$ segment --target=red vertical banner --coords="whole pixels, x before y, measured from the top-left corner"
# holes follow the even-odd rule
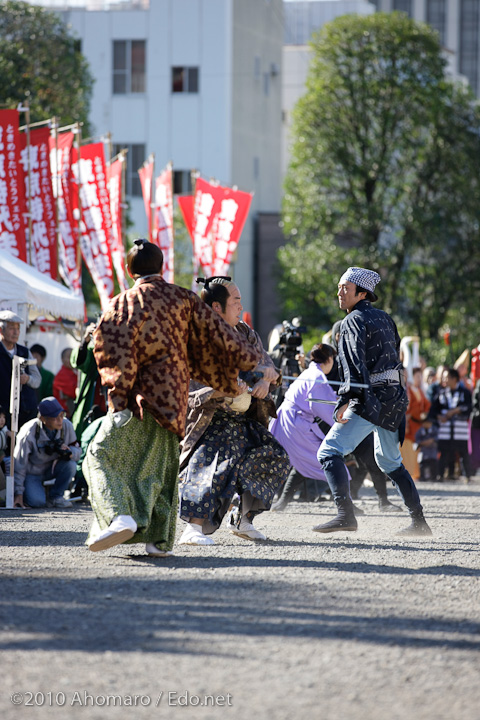
[[[227,274],[232,255],[237,247],[250,207],[253,194],[227,188],[222,188],[222,197],[219,210],[216,216],[212,229],[214,253],[213,268],[212,275],[223,275]]]
[[[60,234],[60,242],[58,250],[59,272],[66,285],[76,293],[81,295],[81,269],[77,262],[77,250],[78,244],[73,215],[72,196],[73,185],[72,162],[72,150],[74,136],[72,132],[66,132],[49,138],[50,158],[53,191],[57,201],[58,223]]]
[[[152,236],[153,241],[159,246],[163,253],[164,258],[163,271],[163,278],[170,283],[174,283],[174,245],[173,220],[172,168],[169,166],[156,178],[154,208],[154,224]]]
[[[30,149],[28,153],[26,132],[21,135],[21,160],[24,171],[26,207],[30,207],[32,236],[31,241],[31,248],[32,252],[31,263],[38,271],[55,279],[57,278],[57,243],[56,230],[55,199],[53,191],[49,155],[49,147],[50,131],[47,127],[30,130]],[[25,230],[27,238],[29,234],[28,216],[25,220]]]
[[[125,255],[123,239],[122,214],[122,188],[124,157],[123,155],[107,166],[107,178],[110,201],[110,205],[112,224],[112,236],[111,253],[112,261],[121,291],[127,290],[129,287],[125,273]]]
[[[114,294],[113,272],[110,247],[112,231],[112,224],[103,143],[89,144],[82,147],[80,159],[75,147],[72,152],[72,170],[77,184],[80,188],[81,224],[81,248],[83,257],[96,286],[103,309]]]
[[[184,221],[187,230],[193,242],[193,225],[194,203],[194,197],[190,195],[186,195],[184,196],[177,196],[177,201],[179,205]]]
[[[20,153],[19,112],[15,110],[0,110],[0,248],[23,261],[27,260],[25,231],[24,224],[24,214],[26,213],[23,171],[20,159]]]
[[[212,237],[210,232],[214,218],[220,206],[221,194],[221,188],[211,184],[199,177],[196,182],[194,199],[193,226],[194,281],[201,265],[205,274],[210,277],[213,273],[213,267],[214,253]]]
[[[150,157],[138,171],[140,179],[147,220],[149,240],[152,241],[152,227],[151,216],[152,194],[154,162]]]

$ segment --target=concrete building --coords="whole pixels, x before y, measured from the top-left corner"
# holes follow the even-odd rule
[[[284,34],[282,79],[282,177],[284,177],[289,163],[289,152],[291,121],[291,115],[296,103],[305,91],[305,85],[309,67],[311,50],[308,45],[313,33],[318,30],[326,23],[342,15],[353,13],[361,15],[366,15],[375,12],[375,6],[367,0],[325,0],[307,1],[301,2],[284,2],[285,29]]]
[[[376,6],[377,10],[387,12],[396,10],[404,12],[417,21],[427,22],[438,31],[449,62],[449,68],[452,74],[466,77],[476,95],[480,95],[480,4],[479,0],[372,0]]]
[[[191,189],[190,172],[195,168],[207,179],[214,178],[223,184],[254,192],[250,214],[241,238],[232,273],[242,290],[245,310],[254,313],[254,234],[258,212],[279,212],[281,196],[281,71],[283,36],[283,0],[135,0],[123,2],[107,2],[100,0],[44,0],[36,3],[58,11],[82,41],[82,51],[88,60],[95,79],[91,116],[95,134],[112,132],[114,149],[129,148],[127,192],[136,233],[146,235],[147,223],[137,170],[151,153],[155,154],[156,175],[171,160],[175,171],[174,192],[187,192]]]

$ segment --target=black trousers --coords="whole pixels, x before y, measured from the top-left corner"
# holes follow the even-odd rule
[[[468,441],[454,440],[438,440],[438,447],[440,454],[438,471],[440,479],[442,479],[446,468],[448,467],[450,473],[452,465],[454,467],[456,456],[458,453],[463,465],[463,472],[468,479],[471,475],[470,457],[468,451]]]

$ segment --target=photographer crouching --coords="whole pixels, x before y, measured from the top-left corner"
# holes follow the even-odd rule
[[[14,507],[45,507],[64,508],[71,507],[72,503],[63,496],[76,472],[76,465],[81,452],[72,424],[65,416],[64,410],[56,398],[48,396],[38,404],[38,417],[24,424],[18,433],[14,454]],[[44,482],[56,479],[50,487],[48,504],[45,491]]]

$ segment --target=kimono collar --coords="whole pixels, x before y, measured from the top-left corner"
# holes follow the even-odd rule
[[[158,274],[154,273],[156,274],[152,274],[146,275],[141,277],[136,280],[134,286],[141,285],[139,284],[149,283],[156,280],[160,280],[163,282],[165,282],[162,276]]]
[[[347,315],[352,313],[356,310],[362,310],[367,309],[372,307],[372,303],[369,300],[363,299],[357,303]]]

